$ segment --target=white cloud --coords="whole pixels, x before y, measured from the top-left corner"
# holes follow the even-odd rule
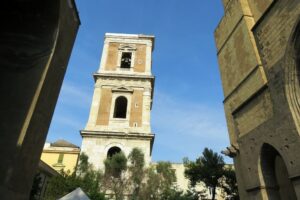
[[[68,127],[72,129],[78,130],[82,129],[84,124],[80,121],[77,120],[73,117],[68,116],[64,115],[59,115],[61,116],[57,116],[54,120],[54,123],[57,123],[57,125],[65,127]]]
[[[171,132],[180,138],[180,135],[191,135],[199,137],[197,138],[214,139],[220,140],[223,139],[227,139],[227,129],[225,121],[224,114],[222,110],[221,111],[212,107],[199,103],[185,101],[181,99],[173,98],[165,94],[158,92],[155,93],[154,107],[152,115],[152,125],[158,128],[157,129]]]
[[[63,138],[76,144],[80,145],[81,141],[81,137],[78,131],[84,128],[88,117],[88,113],[91,102],[92,96],[92,91],[86,87],[81,86],[77,83],[72,82],[68,81],[63,84],[58,102],[49,131],[48,140],[54,141],[59,138]]]
[[[152,114],[152,127],[156,135],[154,146],[153,160],[162,160],[166,159],[177,162],[181,162],[183,157],[187,156],[191,159],[197,158],[205,147],[211,148],[218,153],[229,144],[229,141],[223,108],[221,106],[217,107],[211,107],[203,102],[192,102],[188,100],[183,96],[176,98],[164,93],[162,93],[156,90]],[[231,162],[229,158],[225,158],[226,162]]]
[[[92,98],[92,93],[90,88],[78,86],[79,85],[69,82],[65,82],[62,87],[61,94],[60,99],[61,97],[61,102],[65,105],[78,106],[84,108],[86,108],[90,106]]]

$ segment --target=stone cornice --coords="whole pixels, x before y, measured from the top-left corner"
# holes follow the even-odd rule
[[[150,140],[151,144],[150,151],[152,155],[152,150],[155,137],[155,134],[152,133],[148,134],[133,133],[115,132],[99,131],[85,130],[81,130],[80,133],[82,137],[86,137],[105,138],[111,138],[130,139],[141,139]]]
[[[115,132],[100,131],[86,130],[81,130],[80,133],[82,137],[106,137],[111,138],[109,137],[117,138],[115,137],[126,138],[130,139],[143,138],[152,140],[155,138],[155,134],[150,133],[150,134],[133,133]]]
[[[135,40],[146,41],[151,41],[152,51],[154,50],[155,38],[155,36],[153,35],[136,34],[131,34],[117,33],[106,33],[105,36],[105,41],[109,40],[107,39],[118,40],[122,39],[124,40],[128,40],[128,42]]]
[[[42,153],[57,153],[72,154],[79,154],[80,153],[80,149],[76,150],[62,150],[54,149],[56,150],[48,149],[44,149]]]
[[[156,76],[150,75],[145,75],[133,74],[129,74],[113,73],[94,73],[93,75],[95,80],[97,80],[98,77],[102,77],[113,78],[117,79],[120,78],[137,79],[149,79],[154,81],[155,77]]]

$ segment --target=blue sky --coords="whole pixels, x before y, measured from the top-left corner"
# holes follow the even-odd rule
[[[98,69],[102,52],[104,33],[109,32],[115,33],[152,34],[156,37],[155,48],[153,54],[153,73],[156,77],[153,108],[151,118],[152,130],[156,135],[152,156],[154,161],[167,160],[174,162],[182,162],[183,157],[194,159],[200,155],[205,146],[219,152],[229,144],[225,119],[222,102],[223,95],[217,60],[216,51],[213,34],[214,30],[223,14],[221,0],[214,1],[184,0],[76,0],[82,24],[79,30],[67,71],[49,131],[47,141],[52,142],[58,139],[64,139],[81,146],[81,137],[78,131],[84,128],[88,118],[93,93],[94,81],[92,75]],[[227,163],[232,161],[226,158]]]

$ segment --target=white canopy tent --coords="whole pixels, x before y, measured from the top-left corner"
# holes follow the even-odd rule
[[[80,187],[76,189],[70,193],[59,199],[57,200],[90,200],[88,196],[84,193]]]

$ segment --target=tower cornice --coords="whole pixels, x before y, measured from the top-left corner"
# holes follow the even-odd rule
[[[155,137],[155,134],[151,133],[149,134],[133,133],[115,132],[99,131],[85,130],[81,130],[80,132],[81,136],[86,138],[88,137],[107,138],[118,138],[125,139],[123,138],[132,139],[139,139],[150,140],[150,152],[152,155],[152,150]]]
[[[113,73],[99,73],[97,72],[93,74],[95,81],[96,81],[98,77],[102,77],[115,78],[121,78],[138,79],[149,79],[154,81],[155,77],[156,76],[150,75],[144,75],[140,74],[142,75],[136,74],[129,74]]]
[[[150,40],[152,45],[152,51],[154,50],[155,36],[153,35],[137,34],[133,34],[117,33],[106,33],[105,35],[105,39],[109,38],[116,39],[129,39],[146,40]]]

